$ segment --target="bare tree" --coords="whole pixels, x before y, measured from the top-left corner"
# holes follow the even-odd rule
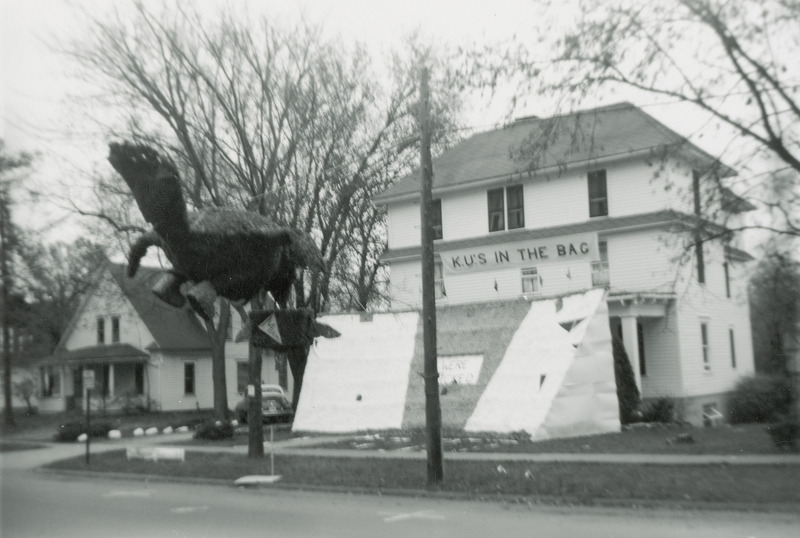
[[[368,205],[367,197],[388,184],[412,148],[402,142],[410,137],[416,90],[406,56],[396,56],[388,89],[377,83],[369,55],[361,48],[323,41],[317,29],[301,23],[291,28],[276,28],[267,19],[243,20],[230,11],[220,11],[212,20],[184,6],[153,12],[138,3],[132,15],[93,20],[90,33],[61,48],[85,70],[85,77],[97,83],[100,101],[124,119],[121,125],[105,125],[109,136],[131,138],[159,147],[180,168],[188,201],[193,207],[231,206],[259,213],[281,225],[293,227],[314,238],[321,256],[297,286],[297,302],[323,312],[331,307],[331,291],[342,289],[341,282],[358,282],[360,302],[372,296],[381,250],[382,213]],[[124,206],[99,204],[94,208],[79,208],[81,212],[103,218],[122,235],[135,232],[142,222]],[[98,181],[104,200],[127,195],[117,181]],[[449,105],[441,107],[443,118],[453,110],[454,92],[449,92]],[[224,362],[224,346],[220,346],[213,359]],[[351,234],[348,226],[358,222],[358,233]],[[209,327],[210,335],[225,330],[220,327]],[[215,392],[224,388],[215,376]]]
[[[740,179],[728,178],[719,182],[718,199],[731,187],[752,204],[770,211],[775,219],[734,225],[729,231],[758,228],[782,235],[800,236],[800,111],[797,56],[800,51],[800,4],[795,0],[671,0],[645,3],[628,0],[581,0],[576,21],[551,41],[552,32],[539,27],[540,42],[533,47],[517,42],[494,55],[490,50],[473,53],[468,72],[482,85],[492,87],[507,76],[521,83],[515,99],[522,100],[532,93],[573,105],[584,99],[623,90],[654,102],[685,103],[709,118],[703,129],[719,128],[719,133],[731,133],[731,139],[722,158],[742,171]],[[788,196],[777,198],[769,195],[773,181],[789,180]],[[543,15],[562,8],[559,2],[541,1]],[[750,174],[761,173],[764,161],[771,172],[751,179]]]

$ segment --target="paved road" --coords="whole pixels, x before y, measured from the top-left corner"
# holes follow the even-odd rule
[[[226,486],[158,483],[102,478],[84,478],[31,471],[34,460],[46,458],[42,451],[6,452],[2,460],[2,483],[0,487],[0,536],[11,538],[40,537],[225,537],[229,536],[322,537],[382,537],[433,536],[438,538],[479,536],[654,537],[767,537],[796,536],[800,523],[800,514],[734,513],[537,507],[475,502],[319,493],[262,489],[248,490]],[[75,452],[80,447],[70,446],[56,449]]]

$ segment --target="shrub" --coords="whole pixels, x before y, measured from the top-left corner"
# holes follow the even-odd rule
[[[194,436],[195,439],[220,440],[229,439],[233,437],[234,429],[231,423],[226,421],[206,421],[197,426]]]
[[[78,436],[84,433],[88,433],[90,437],[107,437],[109,431],[115,428],[108,422],[90,422],[90,432],[87,429],[85,421],[81,420],[61,425],[58,432],[55,435],[55,441],[72,442],[77,440]]]
[[[767,430],[770,435],[775,446],[782,450],[792,450],[797,451],[800,447],[800,424],[793,422],[790,418],[786,417],[778,422],[767,427]]]
[[[612,344],[616,385],[618,399],[620,420],[622,424],[629,424],[638,420],[638,415],[637,411],[640,403],[640,394],[636,384],[634,374],[629,359],[622,343],[618,338],[612,338]]]
[[[788,379],[780,377],[757,374],[740,380],[731,395],[730,416],[731,423],[771,422],[778,421],[784,415],[788,415],[791,404],[791,387]]]
[[[642,421],[647,422],[670,423],[674,421],[674,410],[675,406],[674,402],[671,398],[663,397],[647,404],[642,411]]]

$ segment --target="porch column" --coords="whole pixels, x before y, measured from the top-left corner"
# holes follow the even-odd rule
[[[115,385],[114,376],[114,364],[110,362],[109,367],[109,372],[108,385],[109,385],[107,389],[108,393],[108,397],[114,397],[114,389]]]
[[[636,385],[641,394],[642,389],[639,353],[637,323],[637,317],[634,315],[620,315],[622,329],[623,343],[631,365],[634,374]]]

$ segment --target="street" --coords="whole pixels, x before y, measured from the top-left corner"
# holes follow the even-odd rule
[[[320,493],[273,489],[241,489],[217,485],[134,481],[123,479],[76,477],[9,467],[7,454],[3,462],[0,533],[5,538],[56,536],[61,537],[214,537],[239,536],[312,537],[396,537],[419,536],[451,537],[480,536],[553,536],[676,537],[766,537],[795,536],[800,524],[800,514],[785,514],[551,507],[371,495]]]

